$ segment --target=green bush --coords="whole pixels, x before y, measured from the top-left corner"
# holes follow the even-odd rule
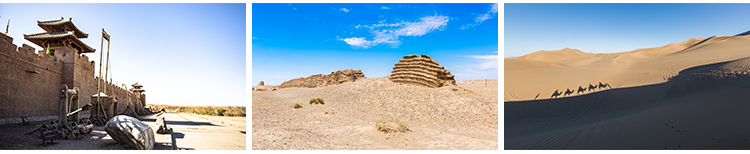
[[[317,99],[312,99],[308,102],[311,104],[325,104],[323,100],[320,98],[315,98]]]
[[[301,105],[297,103],[297,104],[294,105],[295,110],[296,109],[301,108],[303,107]]]

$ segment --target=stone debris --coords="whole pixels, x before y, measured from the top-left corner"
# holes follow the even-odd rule
[[[264,86],[264,82],[262,81],[259,81],[261,82],[257,85],[261,86]]]
[[[444,67],[438,64],[438,62],[428,56],[423,54],[422,56],[416,55],[408,55],[404,56],[402,60],[395,64],[392,73],[389,77],[390,80],[397,83],[401,83],[410,84],[428,87],[432,88],[436,88],[451,85],[456,85],[456,82],[454,78],[454,75],[450,74],[450,70],[445,69]]]
[[[161,134],[165,134],[169,133],[169,129],[166,124],[164,117],[163,116],[158,118],[154,124],[154,128],[156,129],[156,133]]]
[[[151,127],[137,119],[129,116],[123,115],[118,115],[109,120],[105,126],[105,130],[109,136],[110,136],[118,143],[127,145],[131,148],[142,150],[152,150],[154,146],[155,140],[154,136],[154,132]]]
[[[323,87],[331,85],[335,85],[355,81],[359,79],[366,78],[360,70],[356,70],[349,69],[345,70],[341,70],[333,72],[328,75],[318,74],[310,76],[306,78],[300,78],[294,79],[284,82],[279,86],[280,88],[295,87],[310,88]]]

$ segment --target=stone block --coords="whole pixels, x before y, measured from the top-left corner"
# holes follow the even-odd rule
[[[110,136],[118,143],[127,145],[132,148],[140,150],[152,150],[154,146],[155,141],[153,129],[136,118],[124,115],[118,115],[109,120],[105,126],[105,130],[109,136]]]

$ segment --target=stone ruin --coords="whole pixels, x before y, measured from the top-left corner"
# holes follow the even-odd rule
[[[366,78],[360,70],[356,70],[348,69],[346,70],[341,70],[333,72],[328,75],[318,74],[310,76],[306,78],[300,78],[294,79],[284,82],[280,86],[280,88],[295,87],[311,88],[320,87],[325,87],[325,86],[341,84],[347,82],[351,82],[355,81],[359,79]]]
[[[392,73],[389,78],[392,82],[410,84],[435,88],[451,85],[456,85],[456,82],[454,78],[454,75],[450,74],[450,70],[445,69],[444,67],[438,64],[438,62],[428,56],[423,54],[422,56],[416,55],[408,55],[404,56],[402,60],[395,64]]]

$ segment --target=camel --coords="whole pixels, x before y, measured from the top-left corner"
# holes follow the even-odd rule
[[[590,83],[588,88],[590,92],[591,91],[594,90],[595,91],[598,86],[599,85],[592,85]]]
[[[577,92],[577,94],[582,92],[585,93],[586,92],[586,88],[582,88],[580,85]]]
[[[557,96],[561,95],[562,93],[563,92],[558,92],[558,90],[556,90],[552,95],[550,98],[554,97],[557,98]]]
[[[569,89],[569,87],[564,94],[564,96],[570,95],[573,94],[574,91]]]
[[[611,90],[611,86],[607,83],[605,84],[601,84],[603,83],[599,82],[599,88],[602,89],[606,89],[604,88],[609,87]]]

